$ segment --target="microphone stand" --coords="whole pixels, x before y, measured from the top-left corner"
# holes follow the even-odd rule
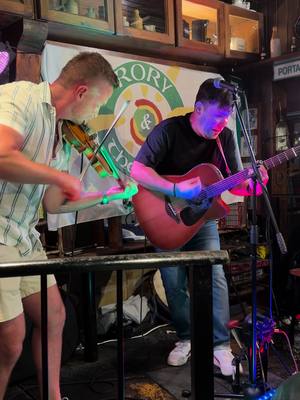
[[[254,180],[252,202],[252,213],[250,231],[251,257],[251,286],[252,290],[251,335],[251,344],[249,353],[250,365],[249,369],[250,375],[250,384],[244,388],[244,394],[214,394],[218,398],[243,398],[248,400],[252,399],[256,399],[261,395],[265,393],[265,381],[263,387],[257,385],[257,297],[256,282],[257,260],[258,231],[257,218],[257,202],[256,195],[258,182],[262,188],[262,192],[267,209],[274,228],[279,249],[282,254],[287,254],[287,249],[284,239],[280,231],[273,211],[271,205],[267,189],[262,180],[261,174],[259,170],[259,162],[256,160],[253,148],[251,144],[250,134],[247,129],[238,106],[239,92],[245,96],[244,92],[235,85],[228,85],[224,88],[224,83],[220,82],[217,87],[226,89],[232,92],[233,96],[233,101],[239,123],[248,148],[251,161],[251,165],[253,170],[252,180]],[[273,328],[271,301],[272,303],[272,296],[270,296],[270,317],[271,325]],[[270,269],[270,282],[272,282],[271,276],[273,271]]]
[[[256,196],[257,184],[259,183],[262,188],[264,200],[266,206],[276,234],[277,243],[282,254],[286,254],[287,250],[286,245],[283,237],[279,229],[271,204],[266,186],[263,184],[261,174],[259,170],[259,162],[256,160],[249,133],[246,127],[238,106],[238,92],[245,93],[236,87],[233,91],[234,103],[238,119],[242,129],[242,132],[248,148],[253,172],[252,180],[254,181],[254,192],[252,198],[252,215],[250,229],[251,259],[251,267],[252,281],[251,285],[252,289],[252,321],[251,344],[252,350],[250,353],[250,387],[247,396],[251,396],[254,398],[258,395],[265,392],[263,387],[263,392],[257,386],[256,374],[257,372],[257,359],[256,355],[257,341],[257,302],[256,281],[257,259],[258,232],[257,217],[257,201]],[[272,315],[269,316],[272,320]]]

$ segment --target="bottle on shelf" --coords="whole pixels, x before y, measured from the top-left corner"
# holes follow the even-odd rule
[[[277,26],[273,26],[272,30],[272,34],[270,42],[270,54],[271,58],[277,57],[281,55],[281,43],[280,39],[278,35],[278,31]]]
[[[260,59],[263,60],[266,58],[266,53],[265,48],[263,45],[261,51],[260,55]]]
[[[296,37],[294,36],[292,36],[291,41],[291,45],[290,50],[291,52],[295,52],[297,50],[296,41]]]
[[[275,149],[277,152],[285,150],[289,148],[289,130],[288,125],[283,115],[281,104],[279,101],[279,120],[276,125],[275,130]]]

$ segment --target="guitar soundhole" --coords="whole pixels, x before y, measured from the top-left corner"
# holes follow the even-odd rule
[[[182,211],[181,209],[180,215],[182,222],[187,226],[191,226],[195,224],[206,212],[210,207],[212,202],[212,199],[205,199],[199,204],[198,202],[197,204],[190,202],[189,206],[185,207]]]

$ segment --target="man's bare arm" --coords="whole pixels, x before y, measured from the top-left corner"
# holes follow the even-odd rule
[[[61,172],[49,166],[39,163],[34,162],[26,158],[20,151],[23,141],[22,135],[10,127],[4,125],[0,125],[0,179],[7,181],[21,183],[46,184],[51,184],[59,186],[67,198],[76,199],[80,197],[80,183],[78,179],[64,172]]]

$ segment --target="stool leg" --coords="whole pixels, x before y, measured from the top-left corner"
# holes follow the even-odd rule
[[[125,370],[124,339],[123,316],[123,270],[116,270],[117,278],[117,336],[117,341],[118,377],[118,400],[125,400]]]

